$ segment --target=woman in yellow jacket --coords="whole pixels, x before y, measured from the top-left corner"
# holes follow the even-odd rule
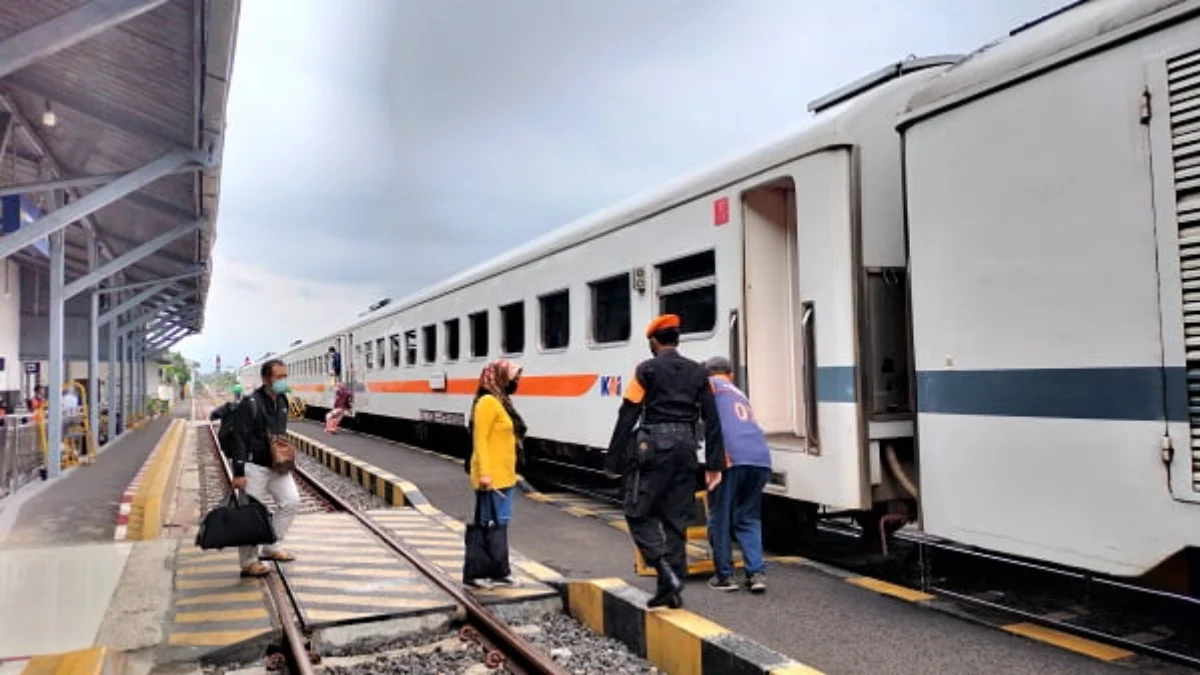
[[[472,486],[475,491],[479,525],[493,525],[504,547],[501,566],[504,572],[490,579],[463,578],[467,585],[479,587],[492,583],[514,585],[508,569],[507,526],[512,517],[518,451],[526,432],[526,426],[513,406],[510,398],[517,390],[522,369],[507,360],[498,360],[487,365],[483,370],[471,411],[470,429],[472,438],[471,454],[467,463]]]

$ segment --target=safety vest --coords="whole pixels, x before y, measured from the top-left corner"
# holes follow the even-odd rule
[[[730,380],[715,376],[710,378],[718,411],[726,453],[728,466],[754,466],[771,468],[770,452],[763,432],[754,417],[748,398]]]

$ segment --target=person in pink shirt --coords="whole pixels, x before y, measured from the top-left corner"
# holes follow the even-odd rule
[[[343,417],[353,404],[353,396],[349,389],[343,384],[339,383],[336,390],[333,408],[326,416],[325,432],[329,434],[335,434]]]

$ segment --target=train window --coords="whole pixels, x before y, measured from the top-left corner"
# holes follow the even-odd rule
[[[525,332],[524,301],[520,301],[500,307],[502,328],[501,343],[502,353],[512,355],[524,352]]]
[[[681,321],[681,334],[708,333],[716,328],[716,284],[715,251],[709,250],[657,265],[658,279],[659,312],[677,314]]]
[[[373,351],[371,342],[366,342],[364,345],[365,368],[370,369],[374,367]]]
[[[381,337],[376,340],[377,366],[378,368],[382,369],[387,367],[386,349],[385,344],[386,346],[385,338]]]
[[[591,339],[593,343],[601,344],[629,341],[631,330],[631,285],[629,273],[619,275],[588,283],[591,299]]]
[[[394,334],[389,337],[391,356],[391,367],[399,367],[401,364],[401,339],[399,334]]]
[[[423,360],[425,364],[430,364],[436,362],[437,348],[437,337],[436,324],[432,324],[422,327]]]
[[[566,348],[569,343],[570,328],[569,303],[569,290],[563,290],[544,295],[539,297],[541,348],[549,350]]]
[[[468,317],[469,321],[471,348],[470,355],[474,358],[487,357],[489,349],[489,331],[488,312],[486,310],[472,314]]]
[[[460,356],[460,320],[456,318],[444,322],[445,350],[445,358],[449,361],[457,361]]]
[[[410,366],[415,365],[417,358],[417,330],[409,330],[404,333],[405,361],[405,365]]]

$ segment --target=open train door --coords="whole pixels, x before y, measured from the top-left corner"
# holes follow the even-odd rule
[[[812,153],[791,164],[778,175],[742,193],[742,204],[745,227],[742,334],[744,341],[743,381],[757,420],[767,434],[775,471],[767,491],[806,502],[856,510],[871,508],[858,375],[857,327],[859,262],[857,157],[853,148],[838,146]]]
[[[353,419],[359,406],[362,402],[362,396],[365,390],[361,383],[364,364],[361,344],[356,344],[353,332],[347,332],[337,336],[335,346],[341,355],[342,363],[342,381],[355,397],[353,403],[345,416]],[[332,408],[332,399],[330,404]]]
[[[1162,347],[1159,379],[1164,396],[1160,403],[1163,422],[1162,460],[1169,473],[1170,492],[1177,501],[1200,503],[1200,182],[1196,174],[1200,143],[1195,124],[1200,112],[1195,75],[1200,67],[1200,51],[1193,43],[1170,53],[1153,57],[1146,65],[1147,82],[1141,113],[1149,134],[1151,202],[1156,205],[1154,228],[1156,234]]]

